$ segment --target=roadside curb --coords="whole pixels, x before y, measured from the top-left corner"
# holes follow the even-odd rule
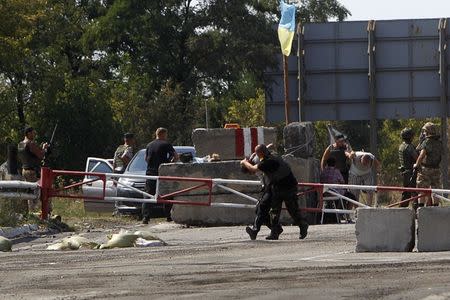
[[[29,234],[34,231],[37,231],[39,228],[37,224],[28,224],[30,225],[25,225],[18,227],[6,227],[0,228],[0,236],[2,236],[10,239],[25,234]]]

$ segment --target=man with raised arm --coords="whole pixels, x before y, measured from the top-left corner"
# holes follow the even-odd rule
[[[308,224],[306,220],[300,212],[298,205],[297,189],[298,181],[294,176],[288,164],[279,157],[273,156],[264,144],[261,144],[255,147],[255,152],[260,161],[258,164],[254,165],[245,159],[241,160],[241,165],[246,168],[252,173],[263,172],[267,179],[271,194],[270,222],[271,228],[271,234],[265,239],[273,240],[277,240],[281,232],[280,227],[280,217],[283,200],[286,207],[295,224],[299,226],[300,230],[300,234],[299,238],[303,239],[307,236]]]

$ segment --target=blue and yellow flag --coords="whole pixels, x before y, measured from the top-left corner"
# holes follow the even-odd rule
[[[282,53],[287,56],[291,55],[290,54],[293,40],[295,31],[295,17],[296,9],[295,5],[291,4],[287,4],[283,1],[280,1],[280,5],[281,15],[280,21],[278,29],[278,35],[281,47]]]

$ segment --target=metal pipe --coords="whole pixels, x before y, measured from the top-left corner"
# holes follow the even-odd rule
[[[141,194],[150,198],[150,199],[155,198],[155,196],[145,192],[141,190],[136,188],[129,185],[124,184],[116,180],[112,179],[112,181],[119,185],[126,187]]]
[[[27,200],[33,200],[39,197],[38,196],[38,195],[23,193],[5,192],[0,192],[0,198],[15,198]]]
[[[450,202],[450,199],[449,199],[438,194],[434,194],[436,193],[432,194],[432,196],[433,196],[447,202]]]
[[[0,188],[9,188],[28,189],[38,189],[39,185],[37,182],[33,182],[17,181],[8,181],[4,180],[6,181],[0,181]]]
[[[331,190],[327,190],[326,192],[327,192],[343,199],[346,200],[351,203],[361,207],[365,207],[367,208],[371,206],[369,206],[354,200],[345,196],[335,192]]]
[[[228,191],[232,193],[240,196],[247,199],[252,201],[256,203],[258,202],[258,199],[252,197],[238,191],[232,189],[228,187],[218,184],[215,186],[218,187]]]

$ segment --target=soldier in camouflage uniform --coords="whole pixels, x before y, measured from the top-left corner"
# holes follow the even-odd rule
[[[440,141],[440,137],[438,133],[438,127],[434,124],[428,121],[422,128],[425,136],[425,139],[417,148],[419,155],[414,166],[418,170],[417,181],[417,187],[422,188],[441,188],[441,183],[440,178],[441,174],[440,169],[440,165],[442,153],[442,142]],[[425,197],[421,197],[419,200],[419,207],[423,207],[425,204]],[[439,199],[435,198],[433,200],[433,206],[439,206]]]
[[[124,144],[118,146],[118,147],[115,152],[114,156],[113,167],[113,172],[116,173],[122,173],[124,172],[126,167],[131,160],[134,154],[134,149],[133,149],[135,142],[134,135],[131,133],[125,133],[124,136]]]
[[[404,128],[401,132],[401,136],[403,140],[402,144],[399,146],[398,155],[399,153],[400,170],[402,175],[403,181],[403,187],[416,187],[416,175],[413,171],[413,166],[417,159],[418,155],[415,146],[412,145],[412,140],[414,135],[411,128]],[[412,197],[412,192],[402,192],[402,200],[408,199]],[[407,207],[410,202],[405,202],[400,204],[401,207]],[[417,206],[417,200],[412,204],[415,209]]]

